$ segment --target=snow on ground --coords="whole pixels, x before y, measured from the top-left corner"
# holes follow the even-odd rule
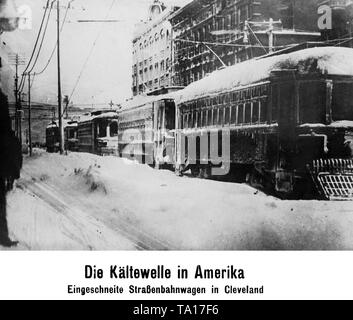
[[[168,171],[156,171],[146,166],[133,163],[126,160],[113,157],[99,157],[91,154],[71,153],[67,157],[42,152],[24,162],[23,178],[18,182],[18,187],[9,197],[9,223],[12,234],[20,241],[20,249],[87,249],[100,250],[111,249],[194,250],[353,250],[353,202],[287,201],[283,201],[264,195],[245,185],[196,179],[185,177],[181,178]]]

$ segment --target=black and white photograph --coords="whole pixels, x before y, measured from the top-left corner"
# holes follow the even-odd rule
[[[1,68],[0,117],[0,251],[318,251],[351,251],[353,247],[353,0],[48,0],[0,0],[0,46]]]

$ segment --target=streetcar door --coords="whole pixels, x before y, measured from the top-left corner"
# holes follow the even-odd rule
[[[174,161],[174,145],[175,123],[175,105],[173,101],[163,100],[158,102],[157,111],[156,123],[155,148],[155,159],[157,168],[161,164],[172,164]]]

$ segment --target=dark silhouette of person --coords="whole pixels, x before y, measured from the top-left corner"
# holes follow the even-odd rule
[[[20,177],[20,172],[22,165],[22,155],[21,146],[19,140],[15,135],[11,127],[11,120],[9,114],[9,109],[7,97],[3,93],[0,88],[0,245],[2,246],[9,247],[17,245],[17,242],[10,240],[7,221],[7,212],[6,195],[13,187],[14,181]]]

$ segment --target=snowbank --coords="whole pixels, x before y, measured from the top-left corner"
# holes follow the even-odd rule
[[[177,177],[170,171],[156,171],[148,167],[114,157],[99,157],[94,155],[73,153],[62,157],[58,155],[42,153],[34,159],[27,160],[24,169],[30,176],[25,176],[20,183],[25,191],[17,190],[11,195],[9,215],[10,227],[16,238],[25,243],[29,248],[46,249],[88,248],[113,249],[157,249],[238,250],[320,250],[353,249],[353,219],[352,202],[283,201],[264,195],[245,185]],[[59,197],[59,203],[63,202],[72,209],[67,213],[68,221],[54,210],[47,207],[52,201],[48,198],[40,199],[36,198],[30,199],[26,191],[32,187],[35,182]],[[101,233],[93,232],[94,221],[99,224],[97,228]],[[80,239],[73,244],[74,234]],[[65,221],[63,228],[61,219]],[[34,245],[31,237],[35,237]]]
[[[272,71],[277,70],[296,69],[301,75],[310,72],[318,72],[322,74],[339,75],[348,75],[353,76],[353,50],[348,48],[330,47],[316,47],[282,55],[246,61],[213,73],[209,76],[199,81],[193,83],[180,92],[180,94],[177,98],[177,102],[181,103],[207,96],[229,91],[235,88],[266,80]]]

